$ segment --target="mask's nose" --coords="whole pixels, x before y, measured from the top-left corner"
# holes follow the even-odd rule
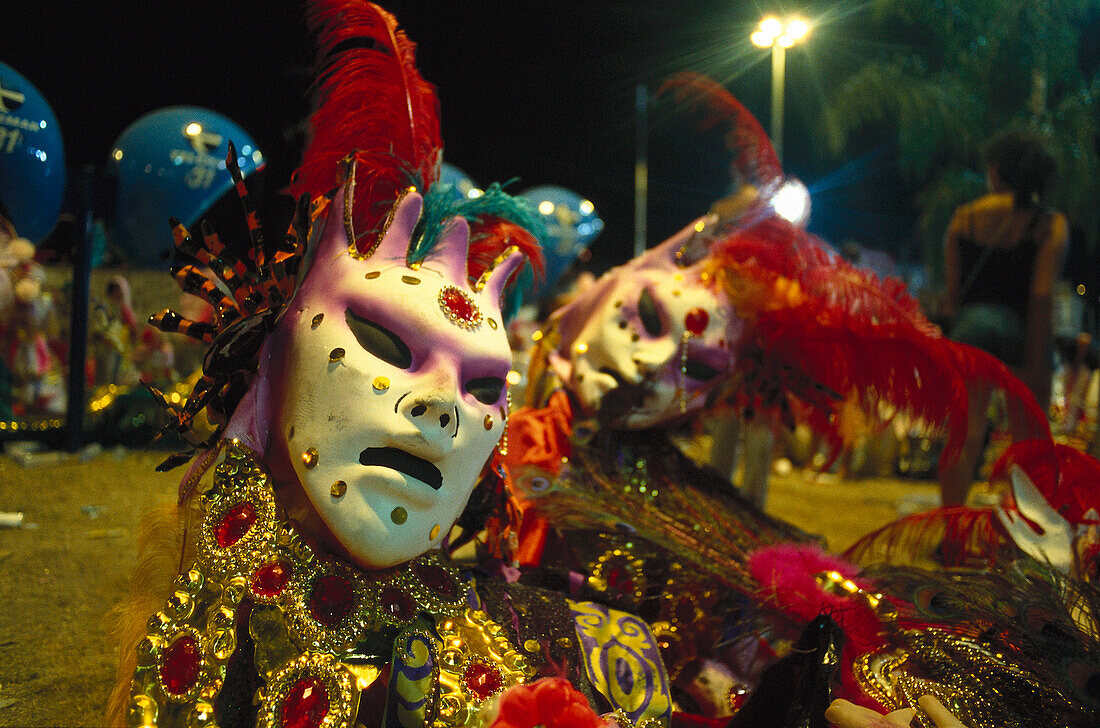
[[[632,349],[621,354],[619,365],[620,371],[629,382],[640,383],[648,376],[661,371],[677,356],[678,348],[671,338],[666,336],[641,343]]]
[[[425,450],[414,454],[430,459],[439,457],[450,451],[461,423],[457,405],[457,396],[453,390],[445,388],[438,388],[428,391],[414,394],[404,399],[400,406],[401,415],[414,425],[421,435]]]

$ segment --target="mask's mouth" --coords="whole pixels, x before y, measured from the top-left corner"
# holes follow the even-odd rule
[[[631,413],[643,408],[648,388],[644,383],[638,384],[632,384],[624,380],[619,373],[608,367],[603,367],[600,372],[608,375],[615,379],[617,386],[604,394],[599,404],[597,415],[598,421],[605,425],[613,425],[618,423]]]
[[[436,491],[440,490],[442,483],[442,475],[439,469],[433,464],[426,460],[399,449],[390,447],[371,447],[363,450],[359,456],[359,462],[365,466],[380,466],[390,468],[423,482]]]

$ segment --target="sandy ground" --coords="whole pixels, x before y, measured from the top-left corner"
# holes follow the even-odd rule
[[[0,530],[0,726],[101,726],[103,706],[114,680],[117,653],[108,622],[108,610],[126,594],[134,560],[136,531],[143,512],[173,498],[177,475],[153,472],[165,453],[105,452],[86,462],[74,461],[24,468],[7,456],[0,456],[0,511],[23,511],[27,525]],[[884,478],[843,481],[829,475],[813,475],[797,469],[787,475],[772,478],[768,510],[810,532],[823,534],[832,548],[840,551],[866,532],[895,519],[900,512],[930,505],[938,493],[933,483]]]

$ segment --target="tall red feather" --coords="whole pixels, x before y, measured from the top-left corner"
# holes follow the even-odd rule
[[[308,24],[317,37],[318,50],[315,110],[310,118],[311,138],[289,190],[296,195],[307,194],[312,199],[331,191],[343,181],[340,160],[353,153],[360,159],[352,219],[358,234],[375,228],[401,190],[417,180],[427,188],[438,176],[441,142],[438,100],[433,86],[424,80],[415,66],[415,46],[397,26],[396,18],[366,0],[312,0],[307,13]]]
[[[999,387],[1007,392],[1014,439],[1049,438],[1045,415],[1022,383],[996,359],[979,350],[948,340],[922,313],[902,282],[855,268],[807,232],[777,217],[737,231],[716,245],[713,254],[715,273],[723,282],[738,314],[750,324],[743,351],[759,351],[759,357],[741,356],[743,368],[765,361],[769,372],[779,372],[780,381],[761,380],[771,388],[767,401],[759,402],[759,392],[743,391],[747,406],[776,405],[775,387],[801,382],[800,390],[787,392],[809,406],[808,421],[814,429],[834,436],[834,444],[839,444],[839,421],[825,404],[822,387],[841,398],[855,400],[865,412],[876,414],[885,405],[948,431],[949,439],[942,462],[950,462],[962,447],[967,425],[967,386]]]
[[[663,83],[657,94],[672,93],[677,101],[685,104],[687,108],[706,113],[699,127],[704,130],[717,126],[724,128],[727,148],[735,154],[732,166],[737,180],[757,185],[766,184],[783,176],[781,164],[769,138],[755,117],[731,94],[722,86],[704,76],[689,72],[684,72],[672,76]]]

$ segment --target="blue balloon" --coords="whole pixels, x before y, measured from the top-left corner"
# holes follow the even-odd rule
[[[457,167],[444,161],[441,165],[440,173],[438,182],[450,186],[455,194],[456,198],[461,199],[468,197],[471,190],[479,189],[475,181],[466,173]]]
[[[52,230],[58,218],[64,195],[66,174],[63,143],[59,125],[52,109],[38,90],[25,78],[6,64],[0,62],[0,200],[18,234],[36,243],[45,238]]]
[[[149,267],[165,266],[174,246],[168,218],[174,216],[190,228],[234,185],[225,163],[230,141],[236,146],[238,163],[245,178],[264,168],[265,160],[253,139],[243,128],[221,114],[201,107],[175,105],[150,112],[128,126],[114,142],[108,162],[108,174],[115,176],[117,183],[116,211],[113,223],[112,238],[134,265]]]
[[[543,292],[551,290],[572,264],[580,257],[603,230],[604,223],[596,214],[592,203],[574,192],[558,186],[544,185],[526,190],[519,195],[535,206],[542,215],[549,235],[542,243],[546,266],[545,283],[540,287]]]

